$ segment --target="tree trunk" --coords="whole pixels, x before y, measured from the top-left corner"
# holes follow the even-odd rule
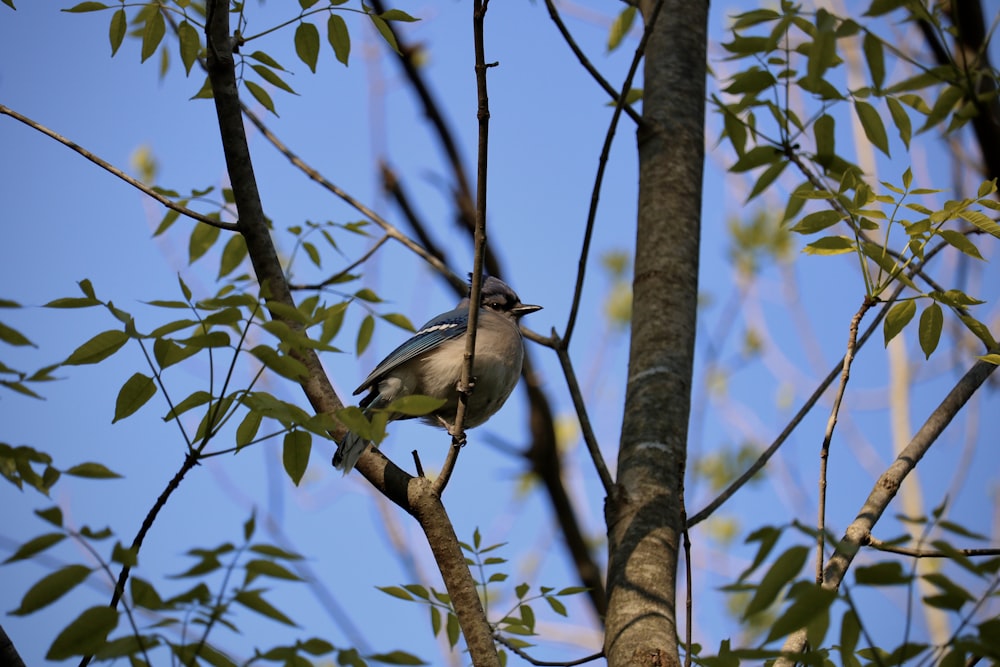
[[[684,518],[683,491],[697,303],[701,192],[704,151],[705,83],[708,3],[665,0],[658,11],[653,0],[640,2],[645,25],[653,27],[645,51],[643,121],[638,133],[639,198],[629,373],[616,485],[605,506],[609,538],[608,609],[605,651],[609,665],[679,665],[675,606],[677,558]]]

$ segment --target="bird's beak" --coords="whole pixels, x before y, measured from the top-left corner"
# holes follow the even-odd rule
[[[518,304],[509,310],[517,317],[520,317],[525,315],[542,309],[541,305]]]

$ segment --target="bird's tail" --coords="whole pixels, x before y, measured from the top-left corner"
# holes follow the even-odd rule
[[[333,458],[333,464],[337,469],[342,470],[344,475],[348,474],[354,467],[357,461],[367,448],[368,441],[352,432],[348,432],[347,436],[344,439],[338,446]]]

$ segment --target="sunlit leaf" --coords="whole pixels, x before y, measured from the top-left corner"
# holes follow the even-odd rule
[[[607,51],[610,52],[618,48],[623,40],[627,35],[633,24],[637,13],[635,5],[628,5],[618,15],[613,22],[608,36],[607,45]]]
[[[359,356],[367,349],[372,337],[375,325],[375,319],[370,315],[366,315],[359,328],[356,345],[356,352]]]
[[[200,37],[198,30],[191,25],[188,21],[182,21],[177,27],[177,33],[181,58],[186,74],[189,74],[193,65],[196,60],[201,48]]]
[[[855,250],[855,245],[853,240],[842,236],[828,236],[817,240],[806,245],[803,250],[806,254],[823,255],[834,255],[847,253]]]
[[[912,300],[907,300],[893,305],[889,310],[884,321],[884,341],[886,345],[897,335],[898,335],[912,319],[916,312],[916,303]]]
[[[70,475],[78,477],[94,479],[106,479],[121,478],[122,476],[109,469],[103,464],[95,462],[87,462],[81,464],[75,465],[64,471],[64,473]]]
[[[855,109],[867,138],[880,150],[888,156],[889,152],[888,140],[884,125],[880,116],[872,105],[858,99],[855,103]]]
[[[273,101],[270,96],[264,88],[252,81],[244,81],[244,83],[251,95],[267,110],[276,115],[277,115]]]
[[[937,347],[943,327],[943,313],[942,309],[938,303],[932,303],[925,308],[920,317],[918,330],[920,347],[928,359]]]
[[[128,335],[122,330],[110,330],[98,334],[77,348],[62,364],[67,365],[81,365],[98,363],[118,351],[128,341]]]
[[[189,239],[189,263],[193,263],[207,252],[217,240],[221,231],[218,227],[204,223],[198,223],[193,229]]]

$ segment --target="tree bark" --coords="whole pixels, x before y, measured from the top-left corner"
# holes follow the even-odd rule
[[[647,45],[644,73],[643,122],[638,133],[639,199],[629,373],[616,484],[605,505],[609,539],[608,609],[605,651],[609,665],[674,665],[679,663],[675,606],[677,560],[684,515],[683,491],[696,318],[704,133],[708,3],[665,0],[659,11],[652,0],[639,3],[647,29],[652,29]]]

